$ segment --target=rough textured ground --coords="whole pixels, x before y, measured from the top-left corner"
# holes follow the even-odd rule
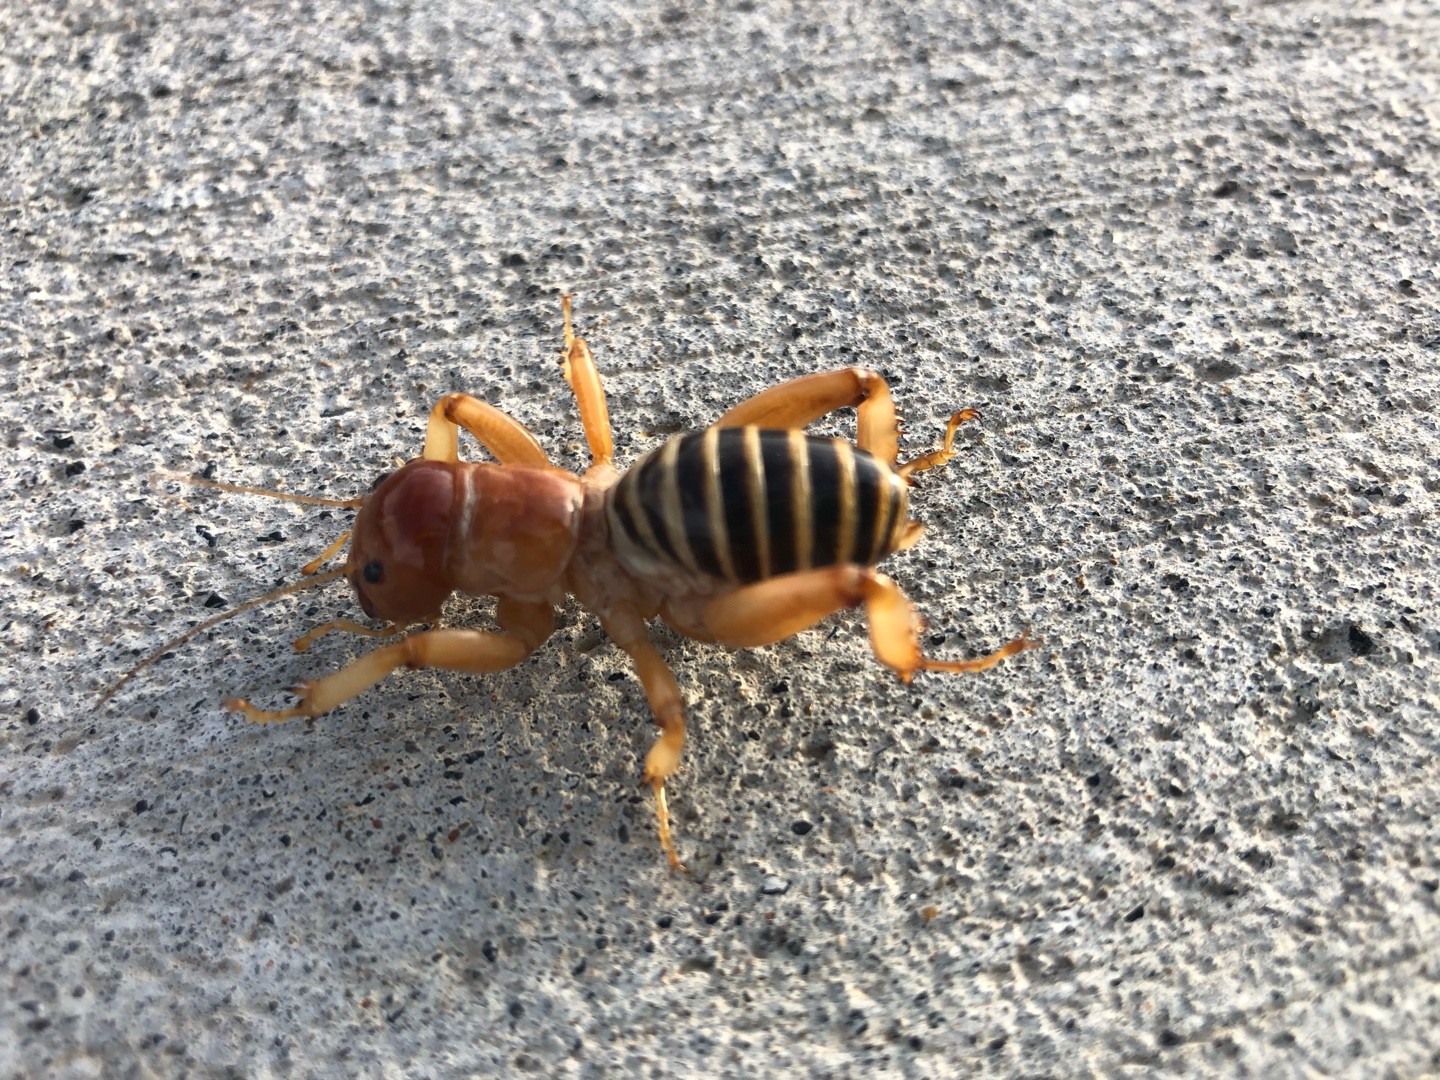
[[[1418,1076],[1440,1069],[1440,830],[1436,275],[1440,19],[1426,4],[728,4],[707,18],[667,5],[109,3],[0,10],[0,384],[3,388],[3,743],[0,778],[0,1073],[16,1076],[687,1075],[1083,1075]],[[927,540],[887,566],[928,612],[937,653],[982,652],[1029,624],[1047,644],[985,676],[895,682],[870,660],[859,619],[736,656],[656,633],[691,699],[692,745],[672,798],[691,877],[667,874],[637,775],[652,732],[638,683],[589,617],[571,608],[547,649],[505,676],[401,675],[316,723],[252,727],[220,711],[228,694],[283,702],[283,687],[343,663],[362,643],[336,637],[297,657],[288,640],[353,608],[340,585],[249,614],[175,652],[98,710],[96,693],[147,650],[214,611],[292,578],[349,516],[157,481],[157,469],[347,496],[419,447],[425,413],[441,392],[464,388],[514,412],[567,467],[584,465],[579,425],[555,364],[559,292],[572,289],[608,385],[624,460],[778,379],[860,361],[887,374],[908,421],[907,452],[927,450],[954,407],[982,407],[962,459],[916,488]]]

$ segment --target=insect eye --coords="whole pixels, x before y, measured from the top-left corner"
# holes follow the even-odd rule
[[[384,576],[383,567],[380,561],[372,559],[364,567],[362,573],[364,580],[368,583],[373,585],[381,583]]]

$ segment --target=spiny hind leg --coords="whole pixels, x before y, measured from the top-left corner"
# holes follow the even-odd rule
[[[686,728],[682,702],[672,671],[649,640],[645,622],[632,612],[622,609],[611,613],[601,620],[608,634],[631,658],[661,733],[646,755],[643,780],[651,785],[656,801],[657,829],[660,843],[672,870],[686,870],[676,850],[671,832],[665,788],[665,782],[678,771],[685,740]]]
[[[461,427],[468,432],[501,464],[545,466],[550,462],[534,434],[516,420],[496,407],[463,393],[453,393],[441,398],[430,413],[422,457],[427,460],[458,461],[458,438]]]
[[[940,660],[924,657],[918,640],[923,624],[914,607],[892,580],[869,566],[842,565],[786,575],[741,588],[716,598],[703,609],[703,629],[714,641],[734,647],[751,647],[769,644],[797,634],[839,610],[864,604],[872,649],[877,658],[907,682],[919,670],[968,672],[984,670],[1038,644],[1024,634],[986,656],[968,660]]]
[[[899,428],[895,407],[888,385],[880,375],[867,369],[852,367],[795,378],[766,390],[728,410],[712,426],[724,428],[751,425],[769,429],[801,429],[825,415],[845,407],[857,407],[858,417],[857,445],[889,464],[894,464],[898,453]]]
[[[576,399],[588,445],[592,455],[592,467],[611,465],[613,458],[613,439],[606,399],[597,368],[588,344],[573,333],[571,303],[571,293],[561,297],[564,326],[564,356],[562,360],[562,372]]]
[[[548,604],[501,599],[497,605],[497,618],[505,632],[499,633],[470,629],[446,628],[413,633],[395,643],[371,650],[339,671],[296,688],[301,702],[290,709],[262,711],[241,698],[225,701],[225,709],[242,713],[250,721],[266,723],[322,715],[362,693],[399,668],[432,668],[475,673],[495,672],[516,666],[544,642],[554,628],[553,610]]]

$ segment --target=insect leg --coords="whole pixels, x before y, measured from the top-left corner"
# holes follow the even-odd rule
[[[686,870],[675,848],[670,828],[665,783],[678,770],[685,739],[686,728],[682,702],[672,671],[647,637],[645,622],[631,612],[621,610],[601,619],[605,629],[619,647],[632,658],[661,734],[646,755],[643,780],[651,785],[655,795],[659,840],[673,870]]]
[[[917,457],[899,466],[896,471],[906,478],[915,473],[925,471],[946,463],[954,457],[953,444],[957,429],[963,423],[981,418],[979,412],[971,407],[955,412],[948,421],[941,449]]]
[[[876,573],[869,568],[857,565],[839,565],[788,574],[755,583],[718,596],[704,607],[701,617],[704,632],[717,643],[738,648],[768,645],[804,631],[835,612],[865,602],[865,582]],[[691,633],[685,626],[676,626],[683,633]]]
[[[898,453],[899,428],[895,409],[888,385],[880,375],[866,369],[851,367],[803,376],[780,384],[762,392],[732,408],[715,422],[714,427],[734,427],[750,425],[771,429],[803,428],[823,416],[842,408],[858,406],[858,446],[892,465]]]
[[[738,648],[769,644],[800,632],[840,609],[865,604],[872,649],[877,658],[907,682],[917,670],[964,672],[984,670],[1017,653],[1036,646],[1025,634],[987,656],[971,660],[935,660],[923,656],[918,642],[922,623],[912,604],[890,578],[872,568],[858,565],[841,565],[786,575],[741,588],[720,596],[704,607],[703,626],[718,643]]]
[[[295,640],[292,645],[296,652],[305,652],[318,639],[328,633],[335,632],[346,632],[374,638],[391,637],[401,632],[403,627],[393,623],[377,628],[345,619],[331,621],[314,628]]]
[[[497,408],[463,393],[452,393],[442,398],[433,409],[429,418],[422,456],[427,460],[458,461],[458,428],[464,428],[501,464],[544,466],[549,464],[548,458],[533,434],[516,420]]]
[[[918,640],[924,624],[913,604],[892,580],[871,569],[864,587],[866,612],[872,649],[879,661],[894,670],[903,682],[909,682],[916,670],[927,670],[963,673],[987,670],[1009,657],[1038,646],[1039,642],[1029,637],[1028,630],[988,655],[968,660],[941,660],[924,657]]]
[[[562,362],[562,374],[575,395],[587,441],[595,466],[610,466],[613,458],[613,439],[604,390],[588,344],[573,333],[571,311],[571,296],[567,294],[561,298],[564,322],[565,356]]]
[[[519,664],[548,638],[554,627],[552,607],[542,602],[520,602],[502,598],[497,605],[497,618],[505,632],[501,633],[455,628],[437,629],[414,633],[397,642],[371,650],[336,673],[298,686],[299,705],[283,710],[262,710],[239,698],[225,702],[226,709],[239,712],[254,722],[276,722],[298,717],[316,717],[357,696],[398,668],[432,668],[475,673],[500,671]]]

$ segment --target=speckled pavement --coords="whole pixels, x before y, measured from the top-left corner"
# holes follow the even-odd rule
[[[1426,5],[856,4],[601,5],[100,3],[0,9],[0,408],[3,416],[0,828],[0,1075],[9,1077],[296,1076],[1428,1076],[1440,1069],[1440,698],[1437,238],[1440,14]],[[974,656],[1030,626],[1045,645],[983,675],[896,681],[874,662],[853,612],[784,644],[736,655],[654,631],[690,702],[691,742],[671,800],[688,877],[667,873],[639,770],[653,730],[638,681],[590,616],[569,606],[551,643],[515,671],[485,678],[404,672],[314,723],[251,726],[220,709],[236,693],[279,706],[289,685],[339,667],[365,643],[332,635],[301,656],[288,643],[315,623],[358,613],[340,583],[248,613],[174,651],[100,707],[98,694],[148,651],[204,618],[288,580],[344,528],[350,513],[184,487],[169,472],[348,498],[419,447],[429,406],[461,388],[511,411],[566,468],[586,464],[578,417],[558,371],[559,293],[570,290],[608,386],[622,462],[784,377],[861,362],[887,375],[907,423],[906,454],[930,450],[954,408],[980,407],[959,459],[915,486],[925,541],[885,565],[927,614],[933,653]],[[486,625],[488,606],[455,603],[452,621]]]

